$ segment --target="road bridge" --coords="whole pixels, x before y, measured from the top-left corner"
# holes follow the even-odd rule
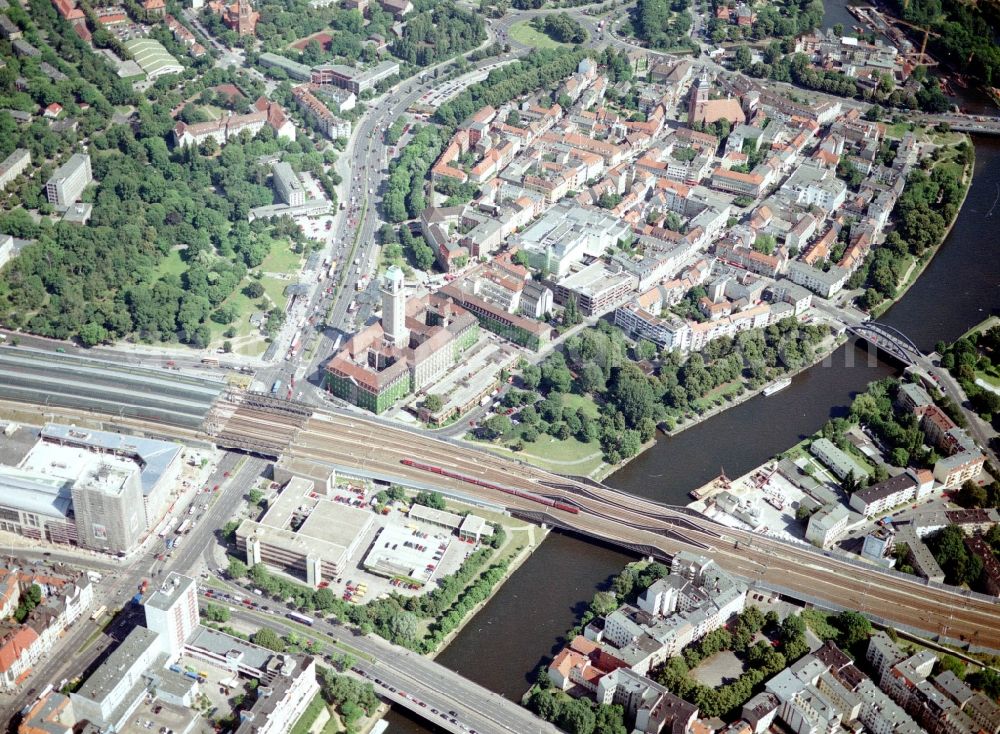
[[[872,344],[884,352],[907,365],[914,366],[925,366],[926,359],[920,349],[902,332],[886,324],[869,321],[846,327],[849,333]]]
[[[979,114],[949,113],[938,115],[922,115],[916,116],[918,121],[931,125],[937,125],[943,123],[947,124],[951,129],[962,132],[985,135],[1000,135],[1000,116]]]
[[[426,657],[394,645],[374,635],[362,635],[344,626],[317,619],[308,630],[278,615],[249,609],[242,605],[232,605],[231,618],[255,625],[270,627],[281,635],[293,632],[300,636],[313,636],[322,644],[327,637],[334,645],[326,644],[332,654],[341,655],[345,649],[353,650],[354,663],[350,672],[371,682],[381,698],[405,708],[434,726],[455,734],[558,734],[559,730],[516,703],[477,684]],[[247,590],[234,586],[232,590],[245,595]]]

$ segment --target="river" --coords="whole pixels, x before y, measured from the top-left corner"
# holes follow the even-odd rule
[[[670,503],[687,503],[687,492],[711,480],[723,466],[730,476],[741,475],[815,431],[829,417],[845,413],[853,396],[864,390],[869,382],[895,373],[896,367],[869,359],[868,351],[850,343],[837,350],[828,361],[798,375],[791,386],[769,398],[756,397],[672,438],[661,437],[656,445],[606,480],[610,486]],[[440,663],[509,698],[518,698],[527,687],[531,675],[552,652],[594,593],[632,556],[576,538],[553,533],[438,658]],[[930,350],[938,340],[950,341],[1000,307],[1000,275],[997,246],[1000,223],[1000,138],[976,138],[975,178],[957,222],[935,258],[907,294],[879,320],[905,332],[921,349]],[[394,710],[387,718],[390,734],[424,734],[435,730]]]

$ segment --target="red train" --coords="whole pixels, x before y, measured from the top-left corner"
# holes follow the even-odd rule
[[[471,477],[447,470],[436,466],[424,464],[408,459],[402,459],[401,463],[408,466],[480,486],[525,499],[573,514],[578,514],[579,510],[577,507],[527,492],[497,485],[477,478]]]

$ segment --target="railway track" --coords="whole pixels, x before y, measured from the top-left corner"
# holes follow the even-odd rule
[[[269,456],[283,455],[326,466],[356,467],[378,474],[426,483],[434,476],[433,484],[504,505],[517,514],[549,517],[557,525],[583,535],[618,543],[634,550],[668,556],[687,549],[709,550],[720,565],[735,574],[836,606],[858,609],[898,624],[1000,650],[1000,603],[862,568],[835,557],[778,540],[721,526],[682,508],[676,508],[593,484],[573,481],[466,446],[459,446],[370,420],[326,414],[310,415],[308,410],[258,401],[256,405],[229,405],[213,437],[200,430],[159,421],[77,409],[6,404],[14,411],[95,424],[195,441],[244,441],[240,449]],[[410,456],[460,474],[574,505],[580,512],[538,511],[544,505],[448,477],[426,474],[399,463]]]
[[[410,472],[398,461],[411,455],[458,473],[572,503],[580,509],[580,515],[568,515],[557,524],[597,538],[612,539],[617,534],[626,545],[656,548],[668,555],[686,548],[710,549],[723,566],[745,577],[764,580],[811,595],[821,595],[835,605],[853,607],[934,633],[961,637],[1000,649],[1000,605],[874,571],[868,572],[842,560],[774,539],[731,529],[659,503],[591,485],[566,482],[533,468],[514,466],[503,458],[468,449],[464,455],[456,452],[455,446],[404,431],[356,420],[347,432],[343,423],[309,421],[290,450],[293,455],[317,461],[357,466],[371,471],[426,481],[431,475]],[[492,502],[500,502],[524,513],[533,511],[528,502],[444,476],[434,480],[465,493],[485,494]]]
[[[259,393],[231,392],[225,395],[213,409],[213,413],[206,420],[207,430],[212,433],[217,444],[223,447],[242,450],[276,459],[288,450],[312,413],[312,409],[304,404],[280,399]]]

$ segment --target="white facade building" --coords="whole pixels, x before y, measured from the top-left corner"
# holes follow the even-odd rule
[[[57,169],[46,185],[46,195],[49,201],[53,206],[65,208],[78,201],[84,189],[93,179],[89,154],[76,153],[68,161]]]

